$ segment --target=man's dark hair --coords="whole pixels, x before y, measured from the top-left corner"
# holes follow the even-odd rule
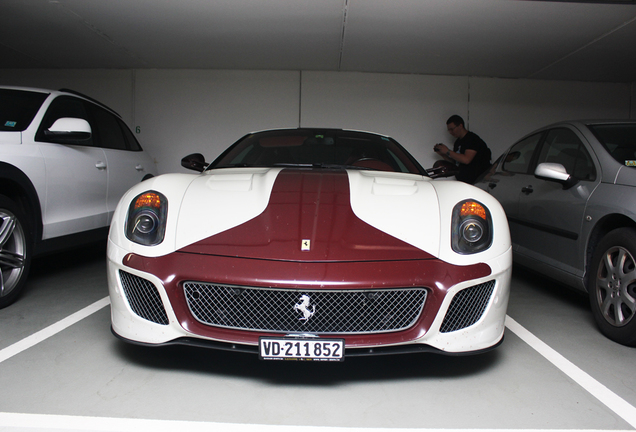
[[[460,126],[458,125],[464,126],[465,124],[463,118],[458,115],[452,115],[447,121],[446,123],[447,125],[451,123],[455,124],[456,126]]]

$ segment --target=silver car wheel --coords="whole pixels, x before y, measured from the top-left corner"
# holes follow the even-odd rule
[[[628,250],[620,246],[615,246],[608,249],[602,256],[596,277],[596,297],[602,314],[606,321],[612,325],[618,327],[626,326],[633,318],[636,311],[636,261]]]
[[[23,276],[25,269],[27,246],[27,242],[24,230],[17,217],[12,213],[5,209],[0,209],[0,298],[9,296],[19,284]]]

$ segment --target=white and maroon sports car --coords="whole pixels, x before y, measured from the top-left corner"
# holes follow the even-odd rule
[[[502,341],[509,290],[512,258],[508,226],[502,207],[488,193],[464,183],[429,179],[424,169],[393,138],[366,132],[310,128],[256,132],[244,136],[209,165],[199,153],[182,159],[182,164],[201,173],[158,175],[128,190],[114,214],[108,245],[108,271],[113,333],[129,342],[151,345],[186,344],[255,353],[266,359],[343,360],[346,356],[431,351],[450,354],[481,352],[497,346]]]

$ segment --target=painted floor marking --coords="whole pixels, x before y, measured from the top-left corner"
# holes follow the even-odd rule
[[[10,432],[19,432],[25,429],[37,428],[41,431],[51,431],[116,432],[172,432],[176,431],[199,432],[207,431],[222,432],[397,432],[542,432],[609,432],[599,430],[563,429],[555,430],[541,429],[436,429],[414,428],[369,428],[347,427],[311,426],[281,425],[237,424],[223,423],[165,420],[155,420],[74,416],[55,415],[0,413],[0,430]],[[612,432],[634,432],[613,430]]]
[[[510,317],[506,315],[506,327],[514,333],[536,351],[610,409],[626,421],[633,427],[636,428],[636,408],[610,390],[549,346]]]
[[[98,301],[63,319],[25,338],[1,350],[0,351],[0,363],[51,337],[96,312],[109,305],[110,301],[109,296]]]
[[[297,432],[367,432],[387,432],[395,430],[388,428],[363,428],[304,426],[258,425],[139,419],[111,418],[76,416],[10,413],[0,413],[0,431],[18,430],[26,428],[40,428],[44,430],[119,431],[138,431],[151,430],[155,432],[173,430],[233,432],[244,431],[265,432],[287,430]],[[506,316],[506,327],[565,374],[636,429],[636,408],[611,391],[549,346],[510,317]],[[51,337],[109,305],[111,300],[106,297],[67,317],[0,351],[0,363]],[[399,428],[403,432],[519,432],[513,429],[429,429]],[[524,429],[523,432],[552,432],[548,430],[536,430]],[[582,432],[582,430],[559,430],[553,432]],[[583,432],[596,432],[589,429]]]

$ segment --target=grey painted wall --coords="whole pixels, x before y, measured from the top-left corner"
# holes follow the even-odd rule
[[[119,112],[135,132],[142,145],[155,160],[160,173],[181,171],[180,157],[193,152],[201,152],[210,160],[247,132],[277,127],[320,126],[374,131],[392,136],[412,152],[425,167],[431,166],[436,159],[431,147],[437,142],[452,143],[452,138],[446,131],[445,120],[454,113],[464,116],[468,127],[488,143],[495,157],[516,140],[533,129],[559,120],[580,118],[635,118],[633,103],[636,93],[630,84],[614,84],[556,81],[496,79],[446,76],[333,72],[206,70],[30,70],[0,70],[0,84],[49,88],[72,88],[97,99]]]

